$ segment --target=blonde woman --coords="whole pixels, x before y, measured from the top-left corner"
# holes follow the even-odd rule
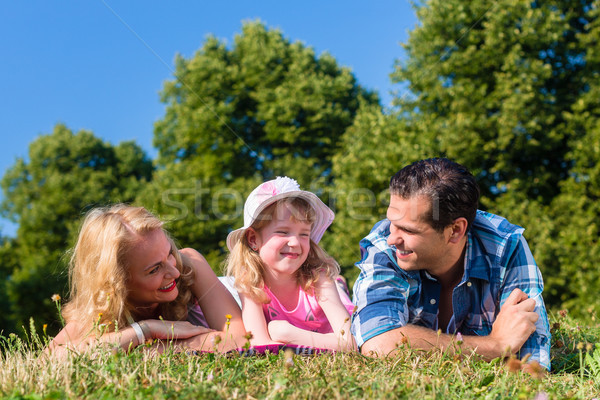
[[[220,282],[202,255],[193,249],[178,250],[159,219],[144,208],[119,204],[111,207],[92,209],[85,218],[71,259],[69,272],[71,288],[70,298],[62,312],[66,325],[49,345],[49,352],[63,352],[66,348],[80,350],[92,345],[106,343],[119,346],[126,350],[157,339],[177,339],[174,343],[181,348],[197,350],[215,350],[226,351],[239,346],[245,333],[239,307],[229,292]]]

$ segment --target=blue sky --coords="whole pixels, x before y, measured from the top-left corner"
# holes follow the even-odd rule
[[[108,0],[64,1],[2,1],[0,16],[0,77],[0,134],[3,142],[0,148],[0,174],[4,174],[18,157],[27,157],[28,146],[38,135],[50,133],[56,123],[63,123],[73,130],[87,129],[105,140],[115,144],[125,140],[135,140],[152,158],[157,154],[152,146],[153,123],[164,116],[164,107],[158,96],[164,81],[172,78],[174,56],[178,53],[190,58],[210,33],[232,44],[234,35],[240,32],[243,21],[260,19],[270,28],[279,28],[290,41],[301,41],[314,48],[317,54],[327,51],[335,57],[339,64],[351,68],[360,83],[367,88],[378,91],[385,106],[391,102],[391,91],[400,89],[391,84],[389,77],[395,60],[403,58],[401,45],[418,21],[408,0],[373,0],[369,2],[349,0],[313,1],[230,1],[226,2],[133,0],[125,1]],[[0,219],[0,233],[14,235],[15,225]]]

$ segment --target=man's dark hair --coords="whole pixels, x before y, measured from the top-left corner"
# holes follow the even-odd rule
[[[415,162],[403,168],[393,176],[390,182],[390,193],[407,199],[417,196],[425,196],[431,200],[431,212],[427,214],[426,220],[436,231],[440,232],[457,218],[464,217],[468,222],[469,230],[475,218],[480,194],[479,188],[473,176],[466,167],[445,158],[432,158]]]

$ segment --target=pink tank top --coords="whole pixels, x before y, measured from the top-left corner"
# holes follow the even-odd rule
[[[265,285],[264,290],[271,302],[267,304],[263,304],[263,310],[267,324],[273,320],[285,320],[297,327],[307,330],[319,333],[331,333],[333,330],[324,312],[318,303],[314,295],[307,293],[300,287],[298,291],[298,300],[296,308],[292,310],[288,310],[284,307],[270,290]],[[344,305],[351,316],[353,312],[354,307],[347,293],[338,287],[338,292],[343,305]]]

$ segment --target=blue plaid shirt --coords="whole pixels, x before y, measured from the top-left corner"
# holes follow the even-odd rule
[[[543,291],[543,280],[526,241],[522,235],[524,229],[510,223],[504,218],[478,210],[475,221],[467,236],[465,259],[465,270],[462,280],[453,290],[452,299],[454,313],[445,333],[484,336],[491,334],[492,325],[501,307],[513,289],[519,288],[532,298],[536,298],[536,311],[540,317],[536,323],[536,330],[524,344],[518,354],[519,358],[531,353],[531,360],[536,360],[545,368],[550,369],[550,338],[548,318],[542,297],[537,295]],[[362,270],[354,286],[354,303],[358,306],[352,322],[352,331],[359,347],[368,340],[382,333],[410,324],[418,325],[438,330],[437,314],[441,286],[436,279],[423,270],[417,271],[405,271],[399,268],[395,256],[395,249],[386,243],[390,232],[390,222],[386,219],[377,223],[368,236],[360,242],[362,259],[357,265]]]

